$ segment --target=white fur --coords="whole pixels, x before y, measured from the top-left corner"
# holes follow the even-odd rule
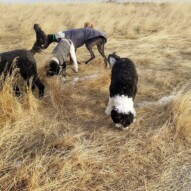
[[[59,61],[58,58],[54,57],[50,57],[52,58],[50,59],[54,61],[59,65]]]
[[[130,111],[135,117],[136,115],[136,111],[135,113],[133,98],[128,98],[128,96],[120,95],[122,96],[116,95],[113,100],[113,104],[114,106],[118,111],[120,113],[128,114]]]
[[[117,95],[113,97],[109,97],[109,101],[107,107],[105,111],[106,115],[110,115],[111,114],[111,110],[112,110],[114,106],[120,114],[121,113],[128,114],[130,111],[134,116],[135,118],[136,114],[136,111],[135,113],[133,98],[128,98],[128,96],[126,96],[122,95],[122,96]]]
[[[123,127],[123,125],[121,124],[116,123],[115,126],[117,128],[121,130],[126,130],[130,127]]]
[[[106,115],[110,115],[111,113],[111,111],[114,105],[114,101],[113,100],[114,98],[109,97],[109,101],[107,107],[105,111]]]
[[[74,65],[74,70],[77,74],[78,70],[78,65],[76,56],[75,51],[75,49],[72,41],[67,39],[63,39],[60,41],[65,41],[70,47],[70,48],[69,52],[73,61]],[[53,57],[50,59],[53,60],[57,62],[59,65],[59,60],[57,58]]]
[[[59,32],[55,34],[55,37],[58,41],[58,39],[62,39],[65,38],[65,33],[61,31],[59,31]]]
[[[70,43],[70,54],[74,64],[74,71],[77,72],[78,72],[78,65],[76,56],[75,51],[74,45],[73,45],[72,41],[70,41],[71,45]]]
[[[113,67],[116,61],[116,59],[112,57],[109,57],[109,61],[111,68]]]

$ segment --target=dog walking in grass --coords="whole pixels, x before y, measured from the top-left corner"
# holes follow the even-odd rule
[[[66,74],[66,64],[65,62],[67,57],[70,55],[72,59],[74,64],[74,68],[73,68],[75,72],[78,72],[78,65],[75,53],[75,49],[73,44],[71,40],[63,39],[62,38],[55,48],[52,53],[51,58],[47,66],[46,65],[47,74],[48,76],[61,75],[63,80],[65,80]]]
[[[33,77],[32,84],[32,88],[34,89],[36,84],[39,90],[39,97],[42,97],[44,94],[44,90],[45,88],[38,76],[37,69],[36,61],[34,57],[35,54],[41,52],[44,41],[46,36],[45,34],[39,26],[40,25],[34,24],[34,29],[36,33],[36,41],[33,46],[30,50],[23,49],[19,49],[6,52],[0,53],[0,75],[4,74],[4,81],[7,76],[12,74],[13,70],[13,69],[18,68],[18,70],[20,74],[27,83],[28,87],[29,85],[29,81],[31,77]],[[13,88],[15,92],[15,93],[19,97],[20,93],[19,87],[15,84]]]
[[[86,64],[87,64],[92,60],[96,57],[95,56],[92,50],[92,47],[96,45],[99,52],[104,59],[105,65],[107,68],[107,59],[104,52],[104,46],[107,41],[107,36],[106,38],[105,34],[100,31],[94,29],[90,27],[86,27],[88,28],[83,28],[67,30],[62,32],[61,31],[55,34],[48,34],[46,39],[44,43],[44,49],[48,47],[52,42],[60,42],[61,39],[68,39],[72,41],[74,45],[75,49],[75,50],[85,44],[85,45],[89,52],[91,56],[85,63]]]
[[[108,60],[110,65],[112,69],[111,80],[111,82],[109,90],[110,95],[109,97],[109,101],[106,109],[105,112],[107,115],[111,115],[111,117],[116,127],[123,130],[123,129],[127,129],[129,125],[133,122],[136,116],[136,112],[134,106],[134,100],[136,95],[138,78],[137,72],[134,64],[130,59],[126,58],[121,58],[115,54],[114,53],[109,55]]]

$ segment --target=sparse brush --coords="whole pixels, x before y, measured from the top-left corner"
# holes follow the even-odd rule
[[[30,48],[35,38],[34,32],[31,28],[35,23],[39,23],[47,34],[53,33],[67,29],[83,27],[84,22],[91,21],[97,29],[103,31],[109,37],[105,49],[107,55],[113,52],[117,52],[123,57],[128,57],[134,61],[139,75],[138,90],[134,104],[145,103],[136,108],[137,114],[137,120],[125,133],[114,128],[112,121],[104,113],[108,101],[111,70],[104,70],[102,58],[98,57],[89,65],[79,64],[79,74],[74,74],[70,65],[67,66],[67,82],[63,83],[59,78],[47,78],[44,74],[44,66],[53,48],[54,44],[40,54],[36,56],[38,70],[43,82],[46,86],[45,97],[41,100],[36,99],[36,94],[32,94],[31,90],[27,91],[25,85],[21,86],[23,90],[20,98],[15,97],[12,88],[12,80],[8,77],[0,93],[0,190],[21,191],[32,191],[37,190],[48,191],[52,190],[59,191],[89,190],[94,191],[122,191],[126,190],[145,191],[182,191],[191,190],[191,154],[190,150],[191,130],[191,103],[190,60],[191,44],[190,39],[191,19],[190,4],[178,4],[132,3],[118,4],[114,3],[96,4],[47,4],[39,3],[35,4],[0,4],[1,15],[0,46],[1,51],[19,48]],[[77,60],[84,62],[90,55],[83,46],[77,52]],[[159,100],[171,94],[176,98],[162,104]],[[93,78],[85,78],[93,75]]]

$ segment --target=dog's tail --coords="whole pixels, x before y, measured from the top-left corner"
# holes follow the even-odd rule
[[[36,40],[31,50],[31,51],[33,54],[41,52],[41,51],[43,48],[43,46],[47,37],[47,35],[45,33],[38,24],[34,24],[33,30],[34,28],[36,35]]]

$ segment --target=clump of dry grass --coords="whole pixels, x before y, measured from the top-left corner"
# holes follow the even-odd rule
[[[1,14],[0,47],[3,51],[22,47],[26,48],[31,46],[35,38],[32,27],[34,23],[39,23],[46,32],[51,33],[70,28],[83,27],[84,22],[91,21],[99,29],[105,32],[109,37],[106,46],[106,54],[117,51],[119,55],[129,57],[135,62],[139,76],[138,93],[135,102],[150,101],[157,101],[162,97],[173,93],[177,98],[165,104],[149,104],[143,107],[136,108],[137,112],[137,120],[126,133],[115,129],[111,119],[103,114],[109,97],[110,70],[105,70],[102,58],[97,58],[88,65],[79,64],[79,74],[74,74],[70,66],[67,67],[67,83],[63,83],[58,77],[52,78],[47,78],[44,73],[45,63],[54,45],[50,46],[48,50],[36,56],[40,77],[46,87],[46,96],[41,100],[37,99],[36,93],[22,91],[22,95],[19,99],[14,96],[11,82],[7,81],[0,93],[0,190],[91,190],[155,190],[159,191],[186,190],[191,190],[190,181],[191,177],[190,173],[191,159],[190,151],[191,125],[190,117],[191,99],[190,64],[190,40],[189,36],[190,26],[190,5],[174,4],[130,4],[61,4],[57,5],[49,4],[13,5],[0,4]],[[90,55],[82,48],[77,51],[78,60],[83,61]],[[76,77],[82,78],[91,75],[96,75],[91,79],[75,82],[72,80]]]

